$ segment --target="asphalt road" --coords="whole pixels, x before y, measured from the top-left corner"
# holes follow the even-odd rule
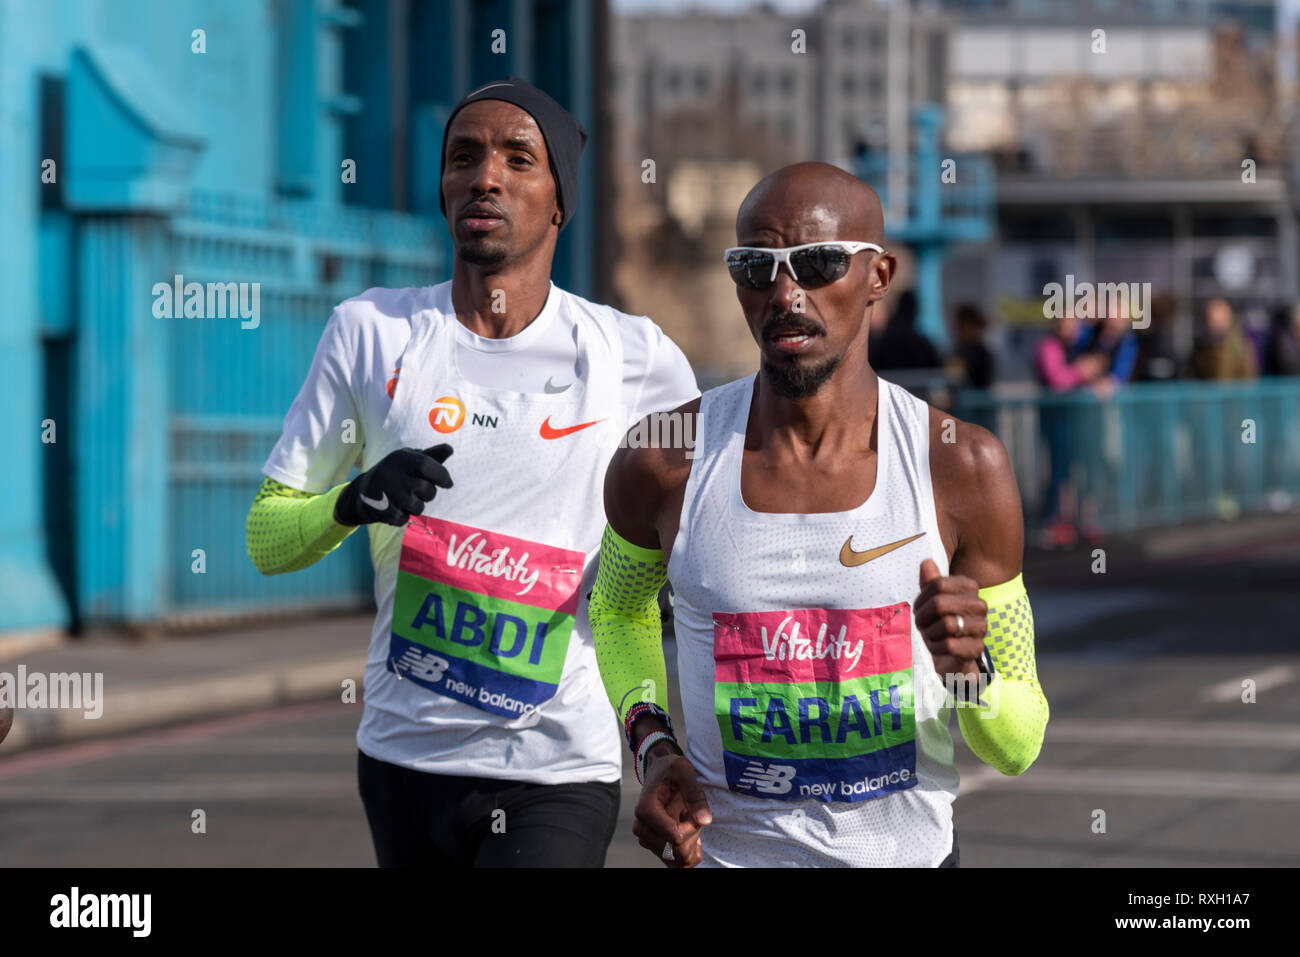
[[[1037,764],[1023,776],[1009,779],[982,765],[966,750],[953,722],[962,782],[955,812],[963,866],[1299,866],[1300,835],[1293,822],[1300,791],[1300,620],[1300,542],[1282,542],[1265,551],[1120,567],[1092,575],[1081,552],[1077,567],[1058,558],[1031,591],[1039,636],[1040,675],[1053,711],[1046,743]],[[330,702],[290,707],[132,736],[21,754],[0,762],[0,866],[373,866],[374,859],[355,782],[355,735],[359,706]],[[609,866],[660,866],[637,846],[629,831],[637,787],[629,776]],[[1240,700],[1246,680],[1254,683],[1255,703]],[[205,833],[191,829],[196,809],[205,814]]]

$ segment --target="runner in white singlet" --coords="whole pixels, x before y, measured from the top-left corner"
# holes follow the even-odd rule
[[[473,92],[451,114],[446,131],[442,193],[455,247],[451,281],[433,287],[370,290],[339,305],[327,325],[310,371],[264,469],[267,480],[249,517],[249,553],[266,573],[294,570],[316,561],[362,523],[368,529],[377,607],[365,672],[365,707],[357,737],[360,787],[380,866],[600,866],[614,829],[622,765],[618,731],[599,679],[586,613],[604,520],[599,505],[606,465],[630,423],[648,412],[677,405],[699,394],[685,357],[648,318],[624,314],[559,289],[549,280],[556,242],[576,203],[577,163],[586,135],[577,121],[541,91],[513,78]],[[345,482],[354,464],[363,474]]]
[[[762,360],[758,374],[711,390],[672,414],[691,418],[694,445],[620,450],[606,480],[607,527],[591,610],[598,662],[644,781],[633,833],[669,866],[957,866],[952,804],[959,787],[948,720],[953,705],[971,750],[1006,774],[1021,773],[1037,754],[1048,712],[1033,667],[1032,625],[1020,578],[1023,537],[1019,495],[1005,450],[990,432],[954,419],[875,374],[867,352],[870,315],[888,290],[896,260],[884,248],[880,201],[866,185],[835,167],[810,162],[778,170],[751,190],[737,215],[738,242],[725,259]],[[648,603],[665,574],[675,589],[675,629],[686,742],[679,747],[666,708],[662,660]]]

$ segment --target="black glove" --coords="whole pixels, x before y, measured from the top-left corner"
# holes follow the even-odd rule
[[[334,517],[339,524],[351,526],[380,522],[396,526],[405,525],[411,515],[422,513],[426,503],[436,496],[436,487],[451,488],[453,483],[443,463],[453,451],[451,445],[441,444],[422,451],[410,448],[397,449],[347,485],[337,499]]]

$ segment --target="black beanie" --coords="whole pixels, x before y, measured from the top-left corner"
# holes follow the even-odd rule
[[[469,104],[481,100],[501,100],[519,107],[531,115],[539,127],[546,144],[550,169],[556,186],[557,196],[562,213],[561,230],[572,220],[576,206],[578,187],[578,168],[580,156],[589,135],[578,120],[545,92],[512,75],[504,81],[493,81],[469,93],[452,110],[445,125],[440,166],[440,208],[446,217],[445,198],[442,193],[441,180],[445,167],[446,140],[453,120],[459,111]]]

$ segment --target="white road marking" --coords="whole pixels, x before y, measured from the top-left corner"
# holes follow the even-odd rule
[[[210,740],[199,742],[178,743],[170,753],[177,757],[197,755],[208,756],[280,755],[288,756],[327,755],[356,755],[357,747],[354,737],[335,739],[303,736],[291,738]]]
[[[1164,720],[1048,720],[1045,745],[1055,742],[1142,745],[1180,745],[1240,748],[1283,749],[1300,748],[1300,726],[1279,724],[1204,722],[1183,722]]]
[[[973,770],[961,772],[958,791],[958,801],[962,797],[974,792],[985,789],[1002,779],[1014,781],[1019,779],[1013,777],[1009,778],[988,765],[981,764]]]
[[[1163,797],[1185,799],[1213,799],[1300,800],[1300,774],[1214,773],[1205,772],[1093,768],[1073,769],[1034,766],[1022,776],[1006,777],[991,768],[984,768],[989,774],[973,773],[962,778],[958,795],[995,787],[1005,787],[1022,793],[1027,791],[1079,795]]]
[[[0,805],[21,802],[33,802],[41,804],[85,804],[130,803],[152,804],[181,801],[253,800],[331,798],[356,794],[357,785],[354,773],[296,773],[227,775],[195,777],[185,781],[104,783],[73,782],[58,784],[43,783],[36,785],[0,785]]]
[[[1242,682],[1248,678],[1254,680],[1256,693],[1278,687],[1289,683],[1296,678],[1296,670],[1289,666],[1275,666],[1204,688],[1201,695],[1202,700],[1221,703],[1240,702],[1243,689]]]

